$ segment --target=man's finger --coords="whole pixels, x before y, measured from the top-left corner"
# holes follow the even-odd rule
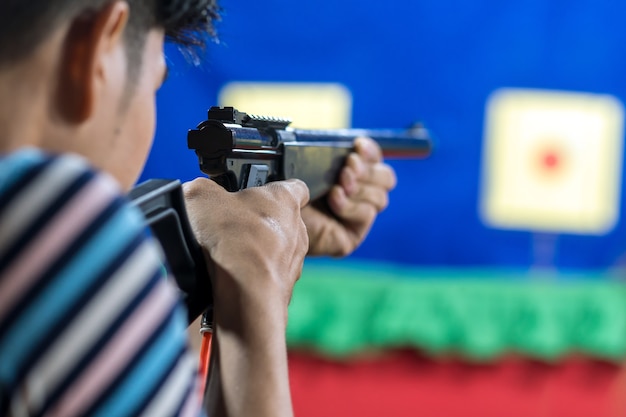
[[[355,200],[348,197],[340,186],[334,186],[331,190],[328,196],[328,203],[334,214],[339,218],[347,221],[352,224],[371,224],[377,215],[377,209],[373,204]]]
[[[381,163],[376,163],[378,164],[371,165],[368,170],[368,175],[365,180],[370,184],[375,185],[382,187],[387,191],[391,190],[396,187],[397,182],[397,178],[394,170],[388,165]]]
[[[361,184],[356,193],[347,197],[348,199],[357,204],[369,204],[374,206],[379,213],[387,207],[389,202],[388,191],[376,185]]]
[[[378,213],[386,209],[389,204],[389,193],[383,188],[376,185],[360,184],[359,188],[355,193],[351,195],[344,192],[346,196],[346,200],[342,202],[342,210],[349,210],[349,205],[360,204],[369,204],[375,207]],[[340,213],[335,213],[340,217],[345,217]]]
[[[383,157],[382,150],[376,141],[370,138],[364,137],[360,137],[356,139],[355,138],[354,147],[358,154],[364,157],[367,162],[378,162],[382,161]]]
[[[360,182],[378,185],[388,190],[392,189],[396,186],[397,180],[394,170],[389,165],[382,163],[366,163],[361,156],[355,153],[353,153],[348,156],[344,170],[348,169],[352,171],[350,177],[353,177]]]
[[[294,196],[299,203],[300,208],[305,207],[309,203],[310,199],[310,195],[309,190],[306,184],[302,180],[296,179],[291,179],[289,180],[281,181],[282,185]]]

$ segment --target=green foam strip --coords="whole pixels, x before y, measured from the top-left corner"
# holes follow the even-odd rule
[[[306,347],[332,357],[340,358],[368,351],[395,348],[416,348],[434,355],[459,355],[473,360],[484,361],[515,353],[550,361],[575,353],[617,361],[626,354],[626,288],[611,276],[599,273],[575,274],[534,273],[490,270],[468,270],[403,268],[391,265],[360,263],[352,261],[314,261],[306,263],[302,277],[296,286],[289,312],[288,343],[291,348]]]

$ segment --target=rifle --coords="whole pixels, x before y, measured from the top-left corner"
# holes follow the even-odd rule
[[[431,151],[431,142],[427,131],[421,124],[404,131],[391,130],[338,129],[334,130],[306,130],[288,128],[291,120],[251,115],[229,107],[212,107],[208,113],[208,119],[188,132],[188,147],[196,152],[201,170],[229,191],[235,191],[264,184],[268,182],[295,178],[303,180],[307,184],[312,201],[323,195],[335,184],[345,158],[352,151],[354,138],[365,136],[374,139],[382,148],[384,157],[426,157]]]
[[[261,116],[249,115],[230,107],[213,107],[209,110],[207,119],[188,132],[188,147],[196,152],[201,171],[229,191],[236,191],[273,181],[296,178],[303,180],[309,186],[311,201],[321,198],[335,183],[346,156],[352,151],[354,139],[364,136],[374,139],[381,147],[385,158],[423,158],[431,153],[431,141],[427,130],[422,125],[416,125],[407,130],[369,130],[359,129],[313,130],[294,129],[289,127],[290,120]],[[150,180],[134,188],[130,194],[131,201],[142,210],[153,233],[161,243],[172,274],[176,279],[188,309],[190,323],[201,313],[212,306],[212,293],[203,253],[193,234],[186,215],[180,182],[176,180]]]

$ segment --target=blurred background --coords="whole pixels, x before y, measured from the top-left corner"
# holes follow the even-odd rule
[[[385,2],[340,0],[327,4],[309,0],[222,0],[223,20],[218,26],[219,42],[212,44],[197,66],[190,65],[174,47],[166,47],[170,76],[158,95],[158,123],[156,141],[142,177],[192,179],[200,174],[194,153],[186,148],[186,131],[205,119],[211,105],[233,105],[243,111],[292,118],[297,127],[403,128],[421,120],[429,129],[435,144],[432,156],[424,160],[390,160],[400,181],[365,243],[348,260],[314,259],[308,261],[293,298],[288,332],[292,392],[297,416],[626,416],[626,377],[621,367],[626,349],[626,296],[622,282],[626,266],[623,178],[624,104],[626,95],[626,4],[610,0],[529,0],[524,2],[391,0]]]

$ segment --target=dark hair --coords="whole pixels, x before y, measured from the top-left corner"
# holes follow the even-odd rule
[[[214,22],[219,19],[219,7],[216,0],[126,0],[130,8],[130,14],[125,39],[129,54],[130,70],[140,65],[140,51],[143,46],[148,30],[157,27],[165,29],[167,40],[177,43],[191,52],[204,47],[208,39],[215,36]],[[115,0],[0,0],[0,67],[7,65],[28,55],[62,22],[99,10]]]

